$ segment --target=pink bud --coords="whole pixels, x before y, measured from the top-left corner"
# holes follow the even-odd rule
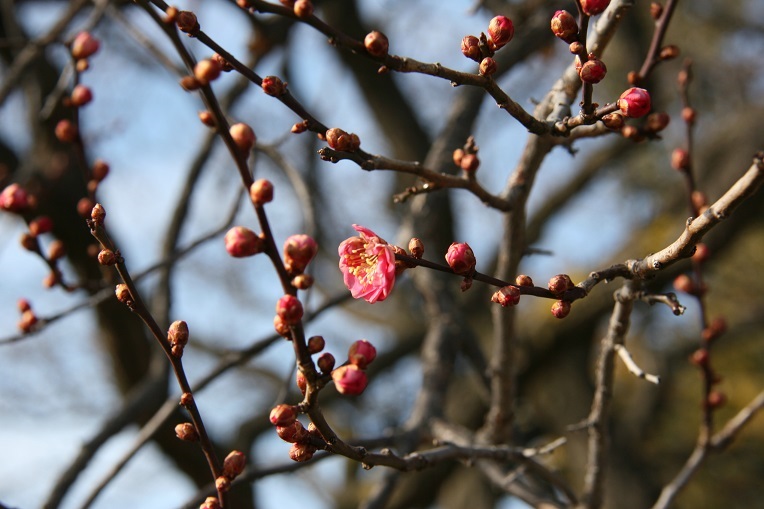
[[[497,70],[497,64],[495,60],[490,57],[486,57],[481,60],[479,68],[479,73],[484,76],[490,76],[494,74]]]
[[[671,165],[673,169],[680,171],[686,171],[690,166],[690,158],[689,153],[685,150],[681,148],[677,148],[672,151],[671,160]]]
[[[197,441],[199,437],[195,427],[192,423],[186,422],[187,423],[182,423],[175,426],[175,430],[176,436],[180,439],[184,441]]]
[[[262,79],[261,87],[267,95],[277,97],[282,95],[285,93],[286,89],[285,85],[281,79],[275,76],[267,76]]]
[[[350,363],[357,366],[361,369],[365,369],[376,357],[376,349],[371,343],[364,339],[353,342],[349,349],[348,358]]]
[[[14,183],[6,187],[0,194],[0,208],[9,212],[20,213],[27,209],[29,205],[29,197],[25,189],[19,185]]]
[[[521,274],[517,276],[515,281],[518,286],[531,287],[535,286],[534,285],[532,278],[527,275]]]
[[[303,315],[303,307],[298,298],[292,295],[283,295],[278,301],[276,307],[276,313],[286,324],[291,325],[297,324],[301,319]]]
[[[577,41],[579,29],[574,16],[566,10],[557,10],[551,21],[551,29],[555,36],[569,44]]]
[[[598,83],[606,76],[607,69],[604,63],[595,58],[584,63],[579,71],[579,76],[583,82],[593,84]]]
[[[310,17],[313,13],[314,7],[311,0],[296,0],[294,4],[293,11],[297,17],[301,18],[305,18]]]
[[[303,234],[296,234],[287,238],[284,244],[283,248],[285,268],[292,274],[302,273],[310,262],[316,255],[318,247],[315,241],[310,236]]]
[[[581,0],[581,7],[585,14],[592,16],[602,13],[606,9],[610,3],[610,0]]]
[[[256,144],[256,135],[250,126],[244,123],[238,123],[231,126],[229,130],[231,136],[235,144],[243,153],[248,154]]]
[[[80,32],[75,38],[72,43],[71,49],[71,53],[74,59],[78,60],[87,58],[97,52],[100,46],[100,41],[88,32]]]
[[[364,46],[369,54],[375,57],[383,57],[388,54],[389,46],[388,38],[382,33],[378,31],[373,31],[366,35],[364,42]]]
[[[318,357],[317,364],[322,373],[327,373],[331,372],[335,365],[335,357],[330,353],[326,352]]]
[[[307,387],[307,380],[304,375],[300,370],[297,370],[296,375],[296,384],[300,390],[303,395],[305,394]]]
[[[30,309],[22,312],[22,316],[18,323],[18,326],[21,331],[25,333],[31,332],[38,321],[38,319],[34,312]]]
[[[571,309],[571,305],[570,302],[561,300],[554,303],[551,308],[551,312],[556,318],[561,319],[566,317],[569,313]]]
[[[519,288],[509,285],[511,286],[506,286],[494,293],[491,299],[492,302],[500,304],[502,307],[513,306],[519,303],[521,294]]]
[[[648,91],[642,88],[632,87],[621,94],[617,104],[623,114],[628,117],[635,118],[641,117],[648,113],[651,107],[651,100]]]
[[[468,173],[474,173],[479,167],[480,161],[476,153],[467,153],[461,157],[459,165],[462,170]]]
[[[222,71],[222,67],[216,60],[208,59],[204,59],[197,63],[194,68],[194,75],[198,82],[204,85],[206,85],[218,78]]]
[[[250,229],[241,226],[237,226],[230,229],[226,234],[224,238],[225,248],[230,256],[238,258],[251,256],[261,252],[263,248],[263,242],[261,238]]]
[[[169,328],[167,337],[168,341],[172,346],[179,345],[185,346],[188,342],[189,336],[189,331],[187,323],[181,320],[179,320],[172,323]]]
[[[295,420],[292,424],[285,426],[277,426],[276,430],[279,437],[283,440],[290,443],[304,442],[308,436],[308,432],[300,422],[299,420]]]
[[[258,179],[250,186],[250,197],[254,205],[261,206],[272,201],[273,200],[274,188],[272,183],[266,179]]]
[[[563,293],[568,290],[573,288],[574,286],[570,277],[566,274],[558,274],[550,279],[548,283],[548,288],[553,294],[558,295]]]
[[[445,257],[448,264],[456,274],[467,276],[471,275],[475,268],[476,260],[473,251],[467,243],[458,243],[454,242],[450,246]]]
[[[297,413],[294,406],[286,404],[279,404],[271,410],[269,418],[270,422],[275,426],[288,426],[295,422]]]
[[[358,395],[362,393],[368,384],[368,379],[366,374],[356,365],[351,364],[342,366],[333,371],[331,375],[337,389],[341,394],[352,395]]]
[[[360,142],[355,134],[350,134],[339,128],[332,128],[327,130],[325,134],[326,140],[330,148],[340,151],[354,151],[360,146]]]
[[[287,339],[291,339],[291,332],[290,327],[279,315],[275,315],[273,321],[274,329],[278,334]]]
[[[219,501],[216,497],[211,496],[206,498],[204,502],[199,506],[199,509],[221,509]]]
[[[234,450],[228,454],[224,460],[222,474],[229,479],[233,479],[243,472],[246,465],[246,457],[242,452]]]
[[[461,50],[464,56],[478,62],[482,61],[482,53],[479,46],[479,40],[477,37],[470,35],[463,37],[461,44]]]
[[[92,101],[93,97],[92,92],[90,88],[81,84],[79,84],[74,87],[70,99],[72,105],[76,107],[80,107],[85,105]]]
[[[490,38],[491,49],[495,51],[507,44],[513,37],[514,31],[513,22],[508,18],[504,16],[496,16],[489,22],[488,31]]]
[[[109,174],[110,168],[109,164],[104,161],[98,158],[93,164],[92,173],[92,178],[99,182],[103,181],[107,176]]]
[[[306,443],[294,443],[290,449],[289,454],[291,460],[298,462],[304,462],[310,460],[313,456],[316,451],[316,447],[310,444]]]
[[[420,259],[423,255],[424,251],[424,247],[423,243],[420,239],[416,238],[412,238],[409,242],[408,248],[410,253],[413,258]]]
[[[55,135],[57,139],[65,143],[70,143],[75,142],[77,138],[79,133],[76,124],[67,119],[63,119],[58,122],[55,128]]]

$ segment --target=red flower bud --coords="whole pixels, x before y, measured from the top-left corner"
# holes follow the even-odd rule
[[[479,40],[477,37],[470,35],[463,37],[461,44],[461,50],[464,56],[478,62],[482,61],[482,53],[479,46]]]
[[[276,309],[276,313],[286,324],[291,325],[297,324],[301,319],[303,315],[303,306],[297,297],[288,294],[281,297],[277,302]]]
[[[362,393],[368,384],[368,378],[364,371],[354,364],[341,366],[333,371],[331,375],[337,389],[341,394],[352,395],[358,395]]]
[[[189,333],[188,325],[185,321],[180,320],[172,322],[168,330],[167,339],[171,346],[179,345],[184,346],[188,343]]]
[[[567,11],[558,9],[551,20],[551,29],[555,36],[569,44],[577,41],[579,29],[574,16]]]
[[[548,288],[553,294],[558,295],[563,293],[568,290],[573,288],[574,286],[570,277],[566,274],[559,274],[549,279]]]
[[[77,84],[74,88],[70,97],[71,105],[75,107],[80,107],[85,105],[92,101],[93,97],[92,92],[90,88],[81,84]]]
[[[321,372],[325,374],[331,372],[335,365],[335,357],[330,353],[327,352],[320,355],[317,361],[317,364]]]
[[[350,347],[348,353],[348,359],[350,363],[357,366],[361,369],[365,369],[376,357],[376,349],[371,343],[364,339],[354,342]]]
[[[275,315],[273,320],[274,328],[276,332],[287,340],[291,339],[291,332],[290,327],[279,315]]]
[[[419,259],[423,256],[424,250],[424,246],[421,240],[417,238],[412,238],[409,242],[408,248],[410,253],[413,258]]]
[[[36,236],[52,231],[53,223],[51,219],[47,216],[41,216],[29,222],[29,231],[31,235]]]
[[[74,39],[72,43],[71,50],[72,57],[76,60],[85,59],[91,56],[97,52],[100,46],[100,41],[88,32],[80,32]]]
[[[556,318],[560,319],[565,318],[569,314],[571,307],[571,303],[567,301],[561,301],[561,300],[554,303],[551,308],[551,312]]]
[[[19,311],[19,312],[23,313],[27,311],[31,310],[31,306],[30,302],[26,299],[24,298],[20,298],[17,302],[17,307]]]
[[[317,253],[318,247],[316,242],[310,236],[303,234],[296,234],[287,238],[283,246],[284,261],[285,267],[290,274],[295,274],[302,273]]]
[[[77,126],[69,120],[63,119],[58,122],[55,128],[55,135],[58,140],[65,143],[72,143],[77,140],[79,133]]]
[[[671,160],[671,165],[673,169],[680,171],[687,171],[690,166],[690,157],[689,153],[685,150],[681,148],[677,148],[672,151]]]
[[[179,11],[175,17],[175,20],[178,27],[182,32],[192,35],[200,30],[200,26],[194,13],[190,11]]]
[[[607,68],[603,62],[595,58],[596,59],[591,59],[584,63],[579,71],[579,76],[583,82],[593,84],[598,83],[606,76]]]
[[[309,17],[313,14],[314,8],[313,3],[309,0],[296,0],[294,4],[293,11],[297,17],[301,18],[305,18]]]
[[[332,128],[327,130],[325,135],[327,143],[332,149],[340,151],[354,151],[360,146],[360,142],[355,134],[350,134],[338,128]]]
[[[267,76],[262,79],[261,88],[267,95],[276,97],[280,96],[284,94],[286,90],[286,86],[281,79],[275,76]]]
[[[686,274],[681,274],[674,279],[673,286],[676,291],[690,294],[694,294],[696,289],[693,280]]]
[[[445,257],[446,260],[451,269],[457,274],[467,276],[471,275],[475,269],[476,261],[473,251],[467,243],[458,243],[454,242],[450,246]]]
[[[234,142],[241,152],[248,155],[255,145],[257,139],[255,134],[251,127],[244,123],[237,123],[230,127],[229,132]]]
[[[6,187],[0,194],[0,208],[9,212],[19,213],[25,211],[29,206],[30,202],[29,197],[25,189],[15,183]]]
[[[182,423],[175,426],[175,432],[177,437],[182,440],[187,441],[196,441],[200,438],[196,430],[196,429],[192,423],[186,422],[187,423]]]
[[[636,118],[643,116],[649,112],[651,105],[650,95],[647,90],[641,88],[633,87],[622,93],[617,103],[622,113],[627,117]]]
[[[234,450],[228,454],[224,460],[222,474],[229,479],[233,479],[243,472],[246,465],[246,458],[243,452]]]
[[[295,422],[297,414],[297,410],[294,406],[286,404],[279,404],[271,410],[269,418],[270,422],[275,426],[289,426]]]
[[[484,76],[490,76],[494,74],[497,70],[497,65],[495,60],[490,57],[486,57],[481,60],[479,68],[479,73]]]
[[[519,289],[517,287],[509,285],[502,288],[494,293],[491,299],[492,302],[500,304],[502,307],[513,306],[519,303],[521,294]]]
[[[250,229],[241,226],[237,226],[230,229],[226,234],[224,238],[225,248],[230,256],[238,258],[251,256],[261,252],[263,248],[263,240]]]
[[[369,54],[375,57],[383,57],[388,54],[389,46],[388,38],[382,33],[378,31],[373,31],[366,35],[364,42],[364,46]]]
[[[489,22],[488,33],[490,40],[491,49],[495,51],[507,44],[513,38],[514,32],[513,22],[508,18],[504,16],[496,16]]]
[[[254,205],[261,206],[272,201],[273,199],[274,188],[272,183],[266,179],[258,179],[250,186],[250,197]]]
[[[295,420],[292,424],[285,426],[276,426],[277,435],[283,440],[290,443],[304,442],[308,437],[308,433],[299,420]]]
[[[325,347],[325,339],[321,336],[313,336],[308,339],[307,346],[308,352],[311,354],[315,354],[321,352]]]
[[[518,286],[531,287],[535,286],[534,285],[532,278],[529,276],[521,274],[517,276],[515,281]]]
[[[316,447],[310,444],[306,443],[294,443],[290,449],[289,454],[291,460],[298,462],[304,462],[310,460],[313,456],[316,451]]]
[[[602,13],[606,9],[610,3],[610,0],[581,0],[581,7],[585,14],[592,16]]]
[[[480,162],[477,154],[472,153],[468,153],[463,155],[460,161],[460,168],[464,171],[468,173],[472,173],[478,170]]]
[[[208,59],[204,59],[197,63],[194,68],[194,75],[198,82],[204,85],[206,85],[218,78],[222,71],[222,67],[216,60]]]

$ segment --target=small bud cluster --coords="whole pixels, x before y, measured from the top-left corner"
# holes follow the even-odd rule
[[[462,148],[455,149],[452,156],[453,158],[453,162],[462,169],[467,178],[473,178],[475,173],[479,167],[480,161],[477,155],[479,148],[475,143],[473,136],[470,136]]]
[[[21,316],[17,326],[24,333],[28,333],[33,331],[35,326],[38,322],[38,318],[32,309],[31,305],[27,299],[19,299],[17,306]]]
[[[309,461],[317,449],[311,442],[311,438],[321,438],[314,425],[311,423],[307,430],[297,418],[298,411],[297,407],[285,404],[280,404],[273,408],[270,414],[270,421],[276,428],[277,435],[283,440],[292,444],[289,453],[290,459],[297,462]]]
[[[353,342],[348,351],[348,363],[341,366],[333,371],[331,375],[337,389],[341,394],[350,395],[359,395],[364,391],[368,383],[368,379],[365,370],[368,366],[376,357],[376,349],[371,343],[364,339]]]
[[[483,76],[490,76],[496,73],[498,67],[496,62],[493,57],[496,52],[510,42],[514,35],[514,28],[512,20],[505,16],[496,16],[490,20],[487,30],[488,36],[481,32],[480,38],[472,35],[465,36],[461,42],[461,51],[464,56],[479,63],[479,73]]]
[[[575,286],[570,277],[566,274],[558,274],[550,279],[548,283],[548,290],[556,296],[560,297],[567,291],[576,287]],[[561,319],[566,317],[570,313],[571,305],[570,301],[564,300],[558,300],[551,306],[551,312],[556,318]]]
[[[89,67],[89,61],[88,59],[98,51],[100,47],[100,41],[90,33],[86,31],[84,31],[77,34],[72,41],[70,48],[70,53],[75,62],[75,69],[79,72],[85,72]]]

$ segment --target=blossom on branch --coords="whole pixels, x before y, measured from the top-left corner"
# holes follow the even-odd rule
[[[395,258],[393,246],[389,245],[372,231],[362,226],[353,224],[354,229],[359,232],[360,236],[348,238],[339,245],[338,251],[340,258],[339,267],[343,274],[344,282],[354,298],[362,298],[371,303],[386,299],[390,293],[395,281]]]

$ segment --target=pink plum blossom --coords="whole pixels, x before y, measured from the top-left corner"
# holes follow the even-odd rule
[[[340,244],[338,251],[340,258],[339,267],[343,274],[344,282],[354,298],[362,298],[371,303],[386,299],[390,293],[395,281],[395,256],[393,247],[367,228],[353,224],[354,229],[359,232],[360,236],[348,238]]]

